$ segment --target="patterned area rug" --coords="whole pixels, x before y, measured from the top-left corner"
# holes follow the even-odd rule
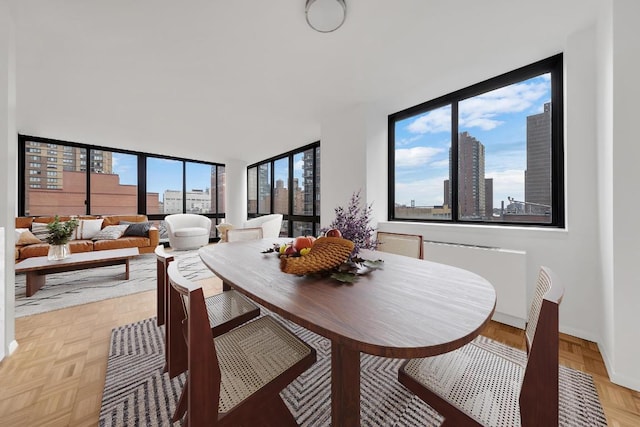
[[[125,281],[124,276],[125,269],[124,265],[94,268],[90,269],[46,275],[46,285],[31,297],[26,298],[26,274],[16,274],[15,287],[16,299],[15,304],[15,317],[27,316],[68,307],[126,295],[156,289],[156,254],[143,254],[130,261],[130,279]],[[196,249],[192,251],[176,251],[175,256],[179,263],[181,272],[186,275],[190,276],[191,280],[198,280],[214,276],[211,271],[201,262]]]
[[[154,318],[117,328],[113,330],[101,411],[99,421],[99,426],[171,426],[171,417],[182,389],[184,375],[171,380],[161,371],[164,364],[162,329],[157,327]],[[397,372],[402,360],[363,355],[361,359],[361,426],[438,426],[442,420],[437,413],[397,382]],[[299,326],[274,315],[278,319],[317,350],[317,362],[280,394],[301,426],[330,426],[330,341]],[[560,426],[606,426],[606,420],[591,376],[582,372],[560,366]],[[493,347],[502,345],[484,337],[480,337],[476,340],[483,346]],[[517,350],[510,350],[519,357],[524,357],[524,352]]]

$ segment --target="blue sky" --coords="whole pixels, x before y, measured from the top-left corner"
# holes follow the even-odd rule
[[[543,112],[544,104],[551,100],[551,86],[549,73],[541,76],[508,86],[464,100],[459,103],[459,131],[466,131],[485,145],[485,178],[493,178],[494,192],[494,207],[498,208],[503,199],[506,205],[508,196],[524,201],[524,172],[526,168],[526,116]],[[412,199],[417,206],[430,206],[443,204],[443,183],[449,176],[449,150],[451,138],[451,106],[446,106],[397,122],[395,127],[396,157],[396,182],[395,195],[397,203],[410,205]]]
[[[155,158],[149,158],[147,168],[147,192],[158,192],[162,201],[164,190],[182,190],[182,162],[174,160]],[[119,153],[113,153],[113,173],[119,175],[120,184],[125,185],[135,185],[137,182],[137,156]],[[211,186],[211,165],[189,162],[187,165],[187,190],[198,189],[204,190]]]
[[[281,178],[284,182],[286,188],[288,185],[288,157],[283,159],[275,161],[274,172],[274,177],[275,181]],[[294,177],[298,179],[298,186],[303,188],[304,181],[303,176],[304,157],[304,153],[299,153],[294,156],[294,169],[293,173]]]

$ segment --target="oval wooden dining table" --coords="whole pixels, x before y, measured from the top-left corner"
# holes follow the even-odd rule
[[[359,277],[354,284],[344,284],[328,277],[314,277],[290,275],[280,271],[278,255],[260,253],[278,242],[288,242],[292,239],[271,239],[216,244],[201,248],[198,253],[206,266],[225,283],[285,318],[329,339],[332,343],[331,358],[331,388],[332,426],[360,426],[360,352],[384,357],[403,358],[427,357],[451,351],[473,340],[489,321],[495,309],[496,297],[495,289],[488,281],[474,273],[447,265],[376,251],[360,251],[364,259],[383,259],[383,268]]]

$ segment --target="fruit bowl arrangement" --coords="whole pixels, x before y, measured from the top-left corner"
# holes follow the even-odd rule
[[[273,248],[262,252],[267,253],[276,252],[280,258],[280,270],[286,273],[300,275],[328,274],[333,278],[343,282],[352,283],[358,275],[365,274],[375,268],[380,268],[381,261],[370,261],[359,258],[351,258],[355,243],[342,237],[338,229],[327,231],[323,237],[316,238],[308,236],[297,237],[293,242],[281,245],[275,244]]]

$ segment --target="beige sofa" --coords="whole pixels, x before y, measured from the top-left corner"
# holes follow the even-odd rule
[[[148,236],[123,236],[116,239],[99,240],[83,239],[74,239],[69,242],[71,253],[76,253],[123,248],[138,247],[140,253],[152,253],[155,249],[159,242],[159,234],[158,229],[151,226],[148,232]],[[101,229],[111,225],[117,225],[123,222],[137,223],[148,222],[147,215],[106,215],[104,216],[82,216],[76,217],[80,220],[89,220],[102,219]],[[36,242],[38,243],[20,244],[16,244],[15,249],[15,257],[16,263],[27,258],[47,255],[49,248],[49,244],[45,242]],[[26,228],[33,231],[33,223],[45,224],[53,221],[55,217],[16,217],[16,229],[21,229]],[[71,218],[67,216],[61,216],[59,221],[65,221]]]

